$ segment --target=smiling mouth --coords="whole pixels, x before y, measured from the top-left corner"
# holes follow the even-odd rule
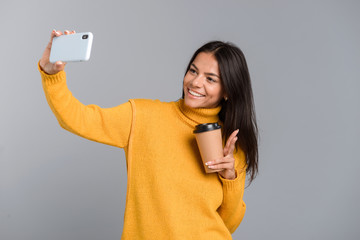
[[[193,91],[190,89],[188,89],[188,91],[192,96],[199,97],[205,97],[205,95],[202,95]]]

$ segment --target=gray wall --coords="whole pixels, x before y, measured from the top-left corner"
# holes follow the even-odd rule
[[[68,63],[67,68],[69,87],[75,96],[85,104],[95,103],[103,107],[115,106],[132,98],[147,98],[171,101],[180,98],[184,69],[192,53],[204,42],[215,39],[232,41],[242,48],[247,58],[251,73],[261,137],[260,148],[260,174],[245,192],[247,212],[242,223],[233,236],[237,239],[360,239],[360,199],[360,160],[358,152],[360,145],[360,43],[360,1],[194,1],[68,1],[18,1],[2,0],[0,4],[0,82],[0,240],[121,239],[126,189],[126,168],[123,150],[82,139],[61,129],[46,102],[36,65],[48,41],[51,29],[86,31],[92,31],[95,35],[91,60],[85,63]]]

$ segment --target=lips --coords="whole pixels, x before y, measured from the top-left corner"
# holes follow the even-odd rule
[[[195,97],[205,97],[205,95],[203,95],[193,90],[189,89],[188,88],[188,93],[191,95]]]

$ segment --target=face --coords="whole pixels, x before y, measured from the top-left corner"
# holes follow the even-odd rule
[[[218,106],[220,102],[225,96],[223,89],[222,84],[220,77],[218,63],[216,59],[212,53],[201,52],[196,56],[184,78],[183,86],[184,92],[184,100],[186,105],[192,108],[213,108]]]

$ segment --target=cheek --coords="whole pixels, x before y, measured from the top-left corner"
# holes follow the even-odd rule
[[[183,81],[183,84],[186,85],[189,83],[190,79],[188,75],[189,74],[186,74]]]
[[[213,86],[209,87],[207,92],[209,96],[210,94],[211,96],[212,97],[218,99],[218,98],[222,98],[222,88],[218,86]]]

